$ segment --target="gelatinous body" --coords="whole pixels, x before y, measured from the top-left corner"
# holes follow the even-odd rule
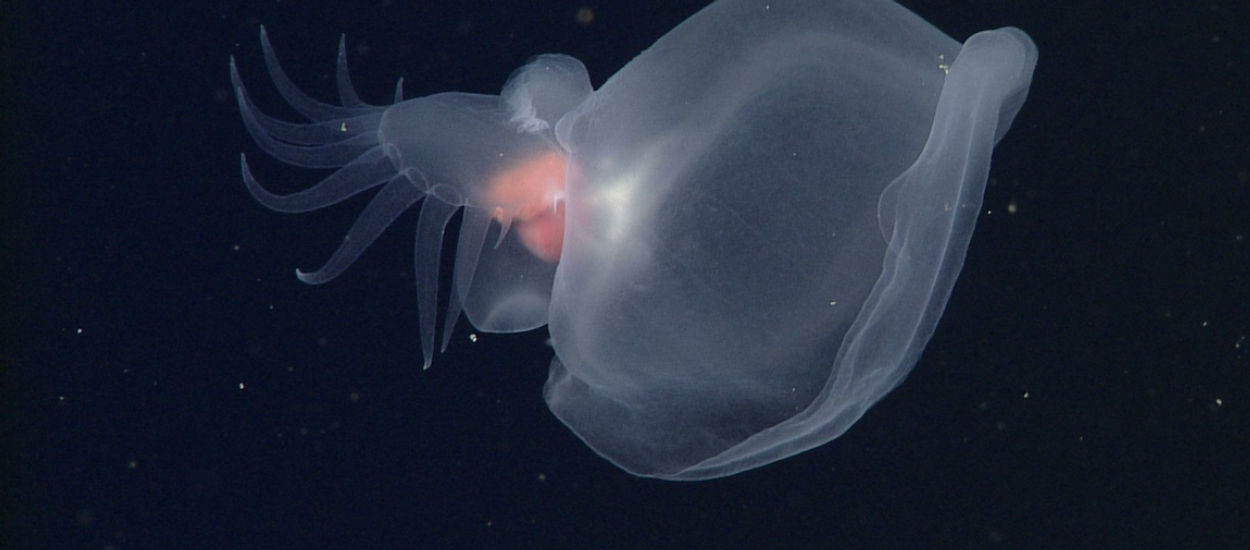
[[[311,190],[287,196],[270,195],[244,167],[244,180],[260,203],[290,213],[325,206],[367,189],[381,187],[326,266],[300,277],[316,284],[336,276],[403,211],[422,202],[416,235],[416,268],[425,365],[434,357],[439,256],[444,228],[458,208],[464,210],[442,343],[461,310],[480,331],[516,332],[548,325],[555,353],[544,395],[553,413],[599,454],[633,474],[688,481],[729,475],[802,452],[840,435],[909,373],[931,335],[960,270],[979,209],[992,153],[1024,101],[1038,53],[1028,36],[1014,27],[982,32],[960,44],[894,2],[879,0],[769,2],[720,0],[682,23],[593,91],[583,65],[568,56],[542,55],[512,75],[499,96],[445,93],[378,106],[364,105],[352,90],[340,48],[339,87],[342,107],[318,103],[304,96],[287,80],[262,34],[267,63],[278,90],[311,124],[293,124],[266,117],[249,101],[232,62],[232,75],[245,123],[263,150],[299,167],[340,169]]]

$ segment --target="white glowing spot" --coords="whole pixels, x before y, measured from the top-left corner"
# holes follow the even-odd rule
[[[617,243],[627,240],[632,234],[633,222],[639,218],[635,210],[637,199],[636,195],[641,186],[636,173],[626,174],[605,186],[596,198],[599,213],[605,216],[605,236],[610,242]]]
[[[602,237],[612,244],[638,243],[640,235],[647,235],[645,229],[637,226],[640,221],[653,219],[652,213],[657,206],[658,198],[665,194],[671,178],[657,172],[661,169],[657,160],[668,158],[672,150],[683,149],[692,145],[672,137],[654,139],[648,149],[626,165],[607,159],[600,162],[599,172],[619,174],[615,179],[606,183],[592,201],[597,215],[603,220],[604,232]],[[618,247],[608,247],[612,249],[619,251]]]

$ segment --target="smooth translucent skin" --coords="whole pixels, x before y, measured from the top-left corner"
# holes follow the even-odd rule
[[[340,53],[340,93],[345,107],[299,108],[306,101],[281,74],[266,41],[266,57],[280,91],[315,123],[297,126],[262,117],[249,102],[232,70],[244,120],[265,151],[302,166],[347,166],[312,190],[284,198],[266,193],[244,168],[244,181],[263,204],[290,212],[324,206],[365,188],[385,184],[326,268],[300,277],[319,283],[341,272],[397,214],[425,196],[417,234],[417,268],[426,365],[432,357],[438,250],[444,225],[458,206],[465,207],[448,323],[463,309],[477,329],[499,332],[526,330],[548,323],[555,353],[544,395],[553,413],[599,454],[633,474],[685,481],[726,476],[802,452],[839,436],[911,370],[938,321],[964,259],[988,174],[991,151],[1024,101],[1037,53],[1026,34],[1012,27],[977,34],[961,45],[897,4],[882,0],[768,2],[720,0],[682,23],[593,92],[580,62],[564,56],[541,56],[512,76],[500,97],[445,93],[382,107],[364,106],[351,90]],[[517,169],[554,153],[567,163],[566,182],[546,186],[542,200],[490,189]],[[514,228],[532,217],[548,199],[564,230],[560,253],[535,253]],[[552,225],[531,230],[550,243]]]

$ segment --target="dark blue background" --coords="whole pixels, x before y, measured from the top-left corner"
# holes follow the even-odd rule
[[[353,75],[365,100],[384,103],[401,75],[409,97],[450,90],[495,94],[511,70],[536,53],[563,52],[584,60],[596,85],[703,4],[671,1],[593,3],[595,22],[579,26],[574,2],[379,2],[171,2],[126,6],[94,2],[0,2],[3,17],[2,222],[3,339],[0,344],[4,469],[0,545],[5,548],[1101,548],[1250,547],[1250,406],[1250,42],[1245,2],[1104,2],[906,1],[906,5],[956,38],[1009,23],[1027,30],[1042,52],[1028,103],[995,154],[983,215],[946,314],[911,377],[839,440],[796,457],[730,478],[695,484],[633,479],[593,454],[547,412],[539,394],[550,356],[544,332],[470,340],[463,320],[448,353],[421,371],[411,264],[412,212],[343,276],[321,288],[302,285],[291,272],[325,260],[366,199],[301,217],[275,214],[254,203],[239,180],[238,152],[249,152],[261,180],[292,189],[318,177],[265,159],[247,137],[230,93],[226,58],[235,55],[254,98],[267,110],[286,116],[264,73],[256,31],[264,22],[291,77],[312,95],[331,100],[336,39],[346,32]]]

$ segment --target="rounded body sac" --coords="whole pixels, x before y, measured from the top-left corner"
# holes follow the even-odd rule
[[[795,3],[719,2],[690,18],[617,73],[587,102],[561,120],[557,133],[578,175],[568,183],[568,218],[563,260],[557,269],[549,325],[556,354],[544,394],[553,412],[598,452],[631,472],[676,480],[726,476],[794,454],[836,438],[908,374],[936,325],[964,259],[987,179],[991,150],[1022,104],[1037,54],[1022,31],[1005,29],[977,34],[962,45],[890,1]]]

